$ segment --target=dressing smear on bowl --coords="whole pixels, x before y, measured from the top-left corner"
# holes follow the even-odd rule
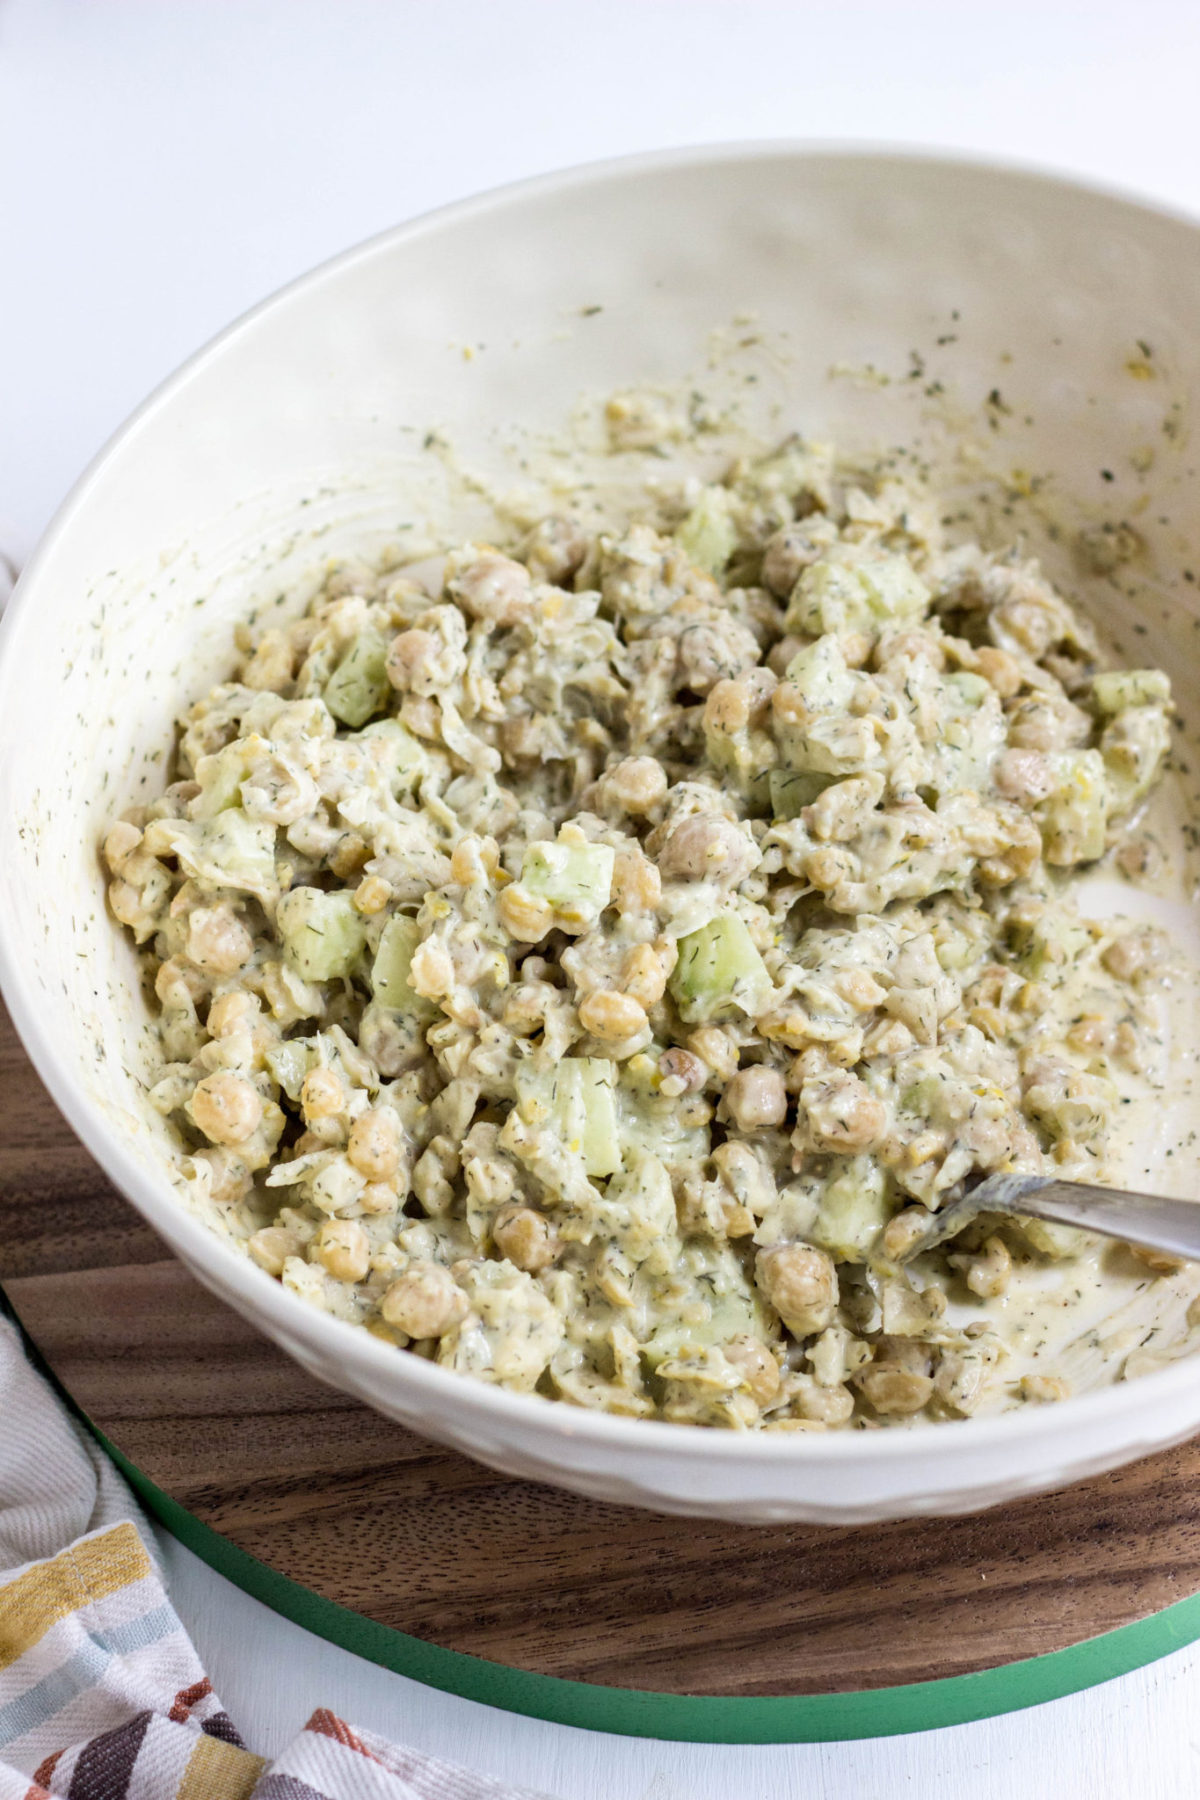
[[[794,439],[737,456],[722,476],[648,480],[607,519],[595,494],[540,517],[502,543],[450,544],[416,564],[334,563],[304,615],[237,635],[229,676],[181,719],[172,785],[113,825],[105,842],[112,912],[141,945],[160,1012],[162,1067],[150,1098],[184,1138],[191,1201],[286,1288],[407,1351],[488,1382],[622,1415],[743,1429],[875,1428],[1040,1403],[1148,1368],[1187,1346],[1200,1276],[1157,1257],[1039,1222],[981,1218],[947,1246],[900,1266],[928,1216],[987,1173],[1009,1170],[1180,1191],[1169,1160],[1185,1143],[1197,1042],[1184,908],[1161,893],[1170,844],[1171,683],[1161,669],[1111,667],[1086,619],[1020,549],[984,551],[909,470]],[[664,427],[651,401],[630,395],[609,404],[615,449],[650,449]]]

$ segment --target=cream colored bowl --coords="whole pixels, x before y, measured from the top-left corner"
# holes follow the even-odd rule
[[[1052,573],[1070,573],[1062,534],[1080,520],[1127,517],[1144,538],[1141,661],[1163,662],[1181,685],[1184,719],[1195,714],[1197,590],[1180,572],[1200,568],[1200,518],[1188,444],[1200,388],[1200,228],[1150,208],[1039,176],[932,158],[763,145],[675,153],[563,174],[471,201],[392,232],[307,277],[233,327],[153,396],[91,468],[62,509],[19,586],[0,636],[0,979],[20,1033],[63,1114],[113,1180],[196,1275],[315,1374],[412,1427],[499,1468],[617,1501],[739,1520],[845,1522],[966,1510],[1077,1479],[1181,1439],[1200,1427],[1200,1377],[1191,1361],[1057,1405],[938,1427],[848,1434],[744,1435],[606,1417],[477,1385],[307,1308],[187,1213],[170,1178],[179,1150],[141,1096],[155,1047],[131,949],[106,914],[95,842],[107,817],[163,781],[161,754],[180,706],[226,672],[231,625],[335,549],[403,538],[419,513],[459,507],[425,438],[432,428],[470,464],[512,483],[583,394],[691,380],[738,404],[761,430],[914,443],[951,460],[957,435],[978,441],[1007,479],[1022,529],[1042,536],[1048,499]],[[1095,578],[1088,603],[1120,611],[1115,584]]]

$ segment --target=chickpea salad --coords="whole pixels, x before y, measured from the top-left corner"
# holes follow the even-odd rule
[[[197,700],[181,721],[171,786],[111,826],[104,844],[112,912],[139,944],[159,1010],[162,1064],[149,1098],[182,1134],[191,1203],[297,1296],[406,1350],[487,1382],[621,1415],[741,1429],[811,1430],[950,1418],[1060,1396],[1067,1383],[1014,1357],[1004,1295],[1034,1271],[1065,1304],[1094,1239],[1040,1222],[981,1218],[952,1242],[902,1263],[935,1210],[996,1170],[1103,1179],[1122,1107],[1165,1080],[1161,998],[1171,963],[1153,929],[1081,914],[1072,889],[1103,858],[1137,861],[1129,831],[1168,754],[1172,700],[1162,671],[1106,669],[1089,626],[1030,560],[950,540],[935,495],[890,472],[796,440],[667,494],[647,488],[642,515],[607,529],[552,515],[501,548],[470,542],[412,566],[335,563],[303,617],[238,637],[234,676]]]

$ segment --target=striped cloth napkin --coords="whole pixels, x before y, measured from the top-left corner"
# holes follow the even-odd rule
[[[219,1701],[169,1600],[149,1546],[155,1541],[132,1495],[97,1445],[71,1419],[25,1359],[16,1330],[0,1317],[0,1800],[331,1800],[547,1800],[352,1729],[329,1711],[318,1710],[281,1758],[269,1763],[246,1748]]]

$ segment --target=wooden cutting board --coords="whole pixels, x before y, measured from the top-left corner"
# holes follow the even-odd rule
[[[601,1685],[700,1696],[830,1695],[962,1675],[1064,1648],[1142,1618],[1200,1590],[1200,1441],[1060,1493],[968,1518],[852,1528],[746,1527],[669,1518],[588,1500],[495,1473],[420,1438],[316,1382],[192,1280],[105,1179],[59,1118],[0,1011],[0,1280],[24,1325],[67,1391],[131,1462],[205,1525],[293,1581],[383,1626],[514,1668]]]

